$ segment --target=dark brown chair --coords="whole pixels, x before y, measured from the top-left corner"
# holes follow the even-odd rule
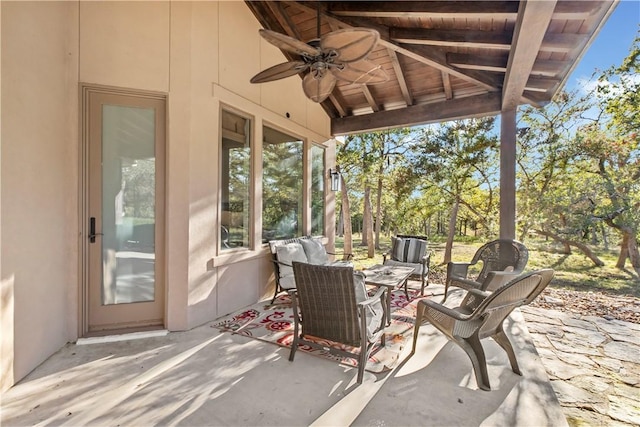
[[[327,346],[308,339],[310,336],[354,347],[360,352],[352,352],[332,347],[328,348],[331,353],[358,360],[357,382],[362,383],[364,368],[376,342],[380,340],[382,346],[385,345],[384,329],[387,322],[385,287],[381,287],[373,297],[368,298],[363,274],[354,272],[353,267],[315,265],[293,261],[293,269],[297,289],[288,291],[292,295],[294,318],[294,338],[291,348],[289,360],[293,361],[298,345],[302,344],[321,349],[327,350]]]
[[[470,359],[473,366],[478,387],[484,390],[490,390],[490,383],[487,370],[484,351],[481,343],[482,339],[491,337],[504,349],[508,356],[512,370],[516,374],[521,375],[513,347],[503,329],[503,322],[515,308],[531,301],[547,286],[553,276],[553,270],[539,270],[520,276],[492,292],[481,291],[476,289],[471,289],[457,308],[450,308],[430,300],[420,300],[418,304],[416,323],[413,340],[412,356],[415,352],[420,325],[426,320],[463,349]]]
[[[447,299],[449,287],[453,286],[465,289],[482,289],[484,283],[490,271],[515,273],[520,274],[526,266],[528,259],[528,250],[525,245],[515,240],[503,239],[499,239],[487,243],[478,249],[470,263],[458,262],[449,262],[447,265],[447,272],[443,302]],[[482,267],[476,278],[472,279],[468,277],[470,267],[479,263],[482,262]]]

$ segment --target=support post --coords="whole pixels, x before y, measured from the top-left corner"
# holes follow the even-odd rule
[[[512,108],[501,112],[500,158],[500,231],[499,235],[501,239],[515,239],[516,197],[516,177],[515,173],[516,167],[516,109]]]

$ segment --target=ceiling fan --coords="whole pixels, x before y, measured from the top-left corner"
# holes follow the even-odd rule
[[[303,89],[306,96],[313,101],[319,103],[325,100],[332,92],[338,79],[351,83],[364,84],[374,84],[388,81],[388,75],[380,66],[371,61],[365,59],[376,45],[380,37],[377,31],[366,28],[353,28],[337,30],[320,37],[320,11],[318,11],[317,25],[318,31],[318,37],[306,43],[286,35],[269,30],[263,29],[259,30],[261,36],[270,43],[282,50],[295,54],[301,58],[276,65],[264,70],[257,74],[251,79],[251,83],[263,83],[288,77],[309,71],[303,79]]]

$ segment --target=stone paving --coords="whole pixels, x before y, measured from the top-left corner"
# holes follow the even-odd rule
[[[527,306],[521,308],[529,330],[570,426],[640,426],[640,324],[633,323],[593,316],[586,316],[555,310]]]

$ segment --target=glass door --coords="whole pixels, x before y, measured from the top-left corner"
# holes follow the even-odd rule
[[[87,215],[86,242],[88,266],[88,332],[156,326],[162,326],[164,322],[164,283],[163,270],[165,103],[164,98],[158,98],[92,91],[88,91],[88,120]]]

